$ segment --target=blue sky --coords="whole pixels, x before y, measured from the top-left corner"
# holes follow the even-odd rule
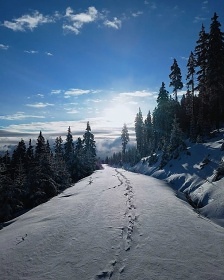
[[[180,1],[176,0],[131,0],[79,0],[75,1],[65,0],[32,1],[28,0],[9,0],[0,2],[0,74],[0,93],[1,97],[0,110],[0,133],[1,139],[10,140],[10,136],[21,135],[32,133],[36,135],[41,130],[47,134],[57,135],[66,134],[69,124],[76,135],[83,133],[86,127],[86,121],[89,120],[96,138],[103,139],[114,139],[119,135],[124,122],[131,128],[139,106],[145,116],[149,110],[154,110],[159,87],[164,80],[168,91],[173,92],[169,86],[169,76],[174,57],[182,70],[183,82],[185,82],[187,57],[193,49],[203,22],[208,32],[214,11],[218,13],[220,22],[223,26],[224,13],[222,1],[214,0],[207,1],[199,0]]]

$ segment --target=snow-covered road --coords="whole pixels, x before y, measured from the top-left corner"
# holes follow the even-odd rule
[[[220,280],[224,279],[224,229],[195,213],[188,204],[178,199],[170,188],[163,182],[147,176],[131,173],[121,169],[115,169],[105,166],[104,170],[97,171],[91,176],[82,180],[78,183],[50,201],[37,207],[16,219],[16,221],[0,231],[0,279],[5,280],[46,279],[91,280],[96,279],[145,280],[204,279]]]

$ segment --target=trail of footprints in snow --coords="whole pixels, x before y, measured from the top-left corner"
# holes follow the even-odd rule
[[[125,217],[127,217],[127,225],[121,228],[122,232],[121,234],[122,238],[122,241],[119,250],[116,255],[117,256],[117,260],[112,260],[104,271],[100,272],[95,278],[95,280],[102,279],[111,279],[114,274],[119,273],[117,274],[122,274],[125,268],[125,264],[124,266],[125,259],[122,259],[121,253],[125,251],[126,252],[130,250],[131,249],[132,235],[134,228],[135,222],[137,219],[135,213],[134,196],[133,190],[129,180],[120,172],[117,170],[115,171],[117,172],[116,176],[120,183],[116,186],[112,188],[114,188],[118,187],[124,184],[125,184],[126,189],[124,194],[127,198],[126,202],[126,206]],[[116,267],[120,265],[120,268]],[[119,275],[118,278],[116,279],[119,279]]]

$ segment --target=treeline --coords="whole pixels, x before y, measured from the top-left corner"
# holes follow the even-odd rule
[[[170,95],[163,81],[160,88],[157,99],[157,105],[152,113],[149,111],[144,121],[140,107],[135,119],[136,147],[132,163],[145,156],[149,156],[148,160],[150,164],[157,160],[156,151],[162,151],[163,155],[160,166],[163,167],[171,157],[178,157],[179,151],[185,148],[184,139],[188,138],[193,142],[202,142],[209,136],[211,131],[215,129],[219,130],[224,120],[224,34],[221,30],[221,25],[215,12],[211,20],[210,30],[207,34],[203,25],[202,26],[194,51],[191,52],[187,63],[186,92],[179,101],[178,91],[183,89],[182,75],[176,59],[174,59],[169,76],[170,82],[169,86],[173,88],[173,95]],[[125,123],[121,134],[122,144],[122,152],[115,154],[110,158],[105,159],[109,164],[116,164],[130,161],[126,155],[126,146],[129,139],[127,128]]]
[[[8,151],[4,155],[0,157],[0,222],[5,222],[12,218],[16,215],[34,207],[46,201],[50,198],[56,195],[68,187],[73,183],[89,175],[98,168],[96,158],[96,147],[94,137],[89,122],[87,122],[87,127],[82,139],[79,137],[75,143],[69,126],[67,134],[64,144],[61,136],[56,138],[52,150],[50,146],[49,141],[45,139],[41,131],[40,132],[34,147],[30,138],[28,148],[23,139],[17,145],[11,156]]]

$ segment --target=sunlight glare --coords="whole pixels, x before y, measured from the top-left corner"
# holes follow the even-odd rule
[[[118,104],[113,107],[107,108],[104,111],[104,117],[105,121],[110,122],[111,125],[114,126],[120,126],[122,127],[124,123],[129,124],[127,123],[132,123],[134,122],[135,114],[127,105],[123,104]]]

